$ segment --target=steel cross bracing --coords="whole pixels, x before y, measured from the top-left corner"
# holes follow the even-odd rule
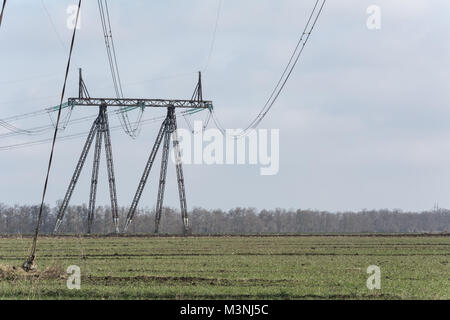
[[[160,221],[162,213],[168,162],[170,143],[171,137],[173,142],[173,148],[174,152],[180,204],[183,227],[183,232],[185,235],[191,233],[187,210],[185,186],[178,135],[177,134],[177,124],[175,112],[175,108],[179,107],[200,108],[205,108],[212,109],[212,102],[203,100],[201,73],[199,73],[198,81],[193,97],[189,100],[140,100],[140,104],[147,101],[148,106],[157,107],[167,106],[167,115],[161,126],[146,165],[129,211],[127,217],[124,230],[126,232],[134,217],[141,197],[160,146],[163,144],[163,150],[156,208],[155,221],[155,233],[159,232]]]
[[[101,147],[104,140],[105,147],[111,204],[111,209],[112,217],[116,233],[119,233],[119,222],[117,198],[111,141],[110,131],[106,103],[99,106],[99,113],[91,128],[86,141],[63,201],[60,207],[54,229],[54,234],[58,231],[78,180],[86,160],[88,154],[95,138],[96,141],[95,146],[91,184],[89,202],[88,220],[87,233],[91,233],[95,210],[95,204],[97,191],[99,167],[101,154]],[[79,77],[79,98],[90,97],[82,77],[82,72],[80,68]]]
[[[125,112],[134,108],[158,107],[167,109],[167,115],[161,126],[146,165],[128,214],[124,230],[127,230],[134,217],[138,205],[160,146],[163,144],[163,150],[155,219],[155,232],[159,232],[159,226],[162,213],[170,145],[172,139],[174,152],[182,221],[184,234],[190,234],[190,228],[187,209],[184,179],[179,142],[177,132],[177,124],[175,112],[175,108],[204,109],[212,109],[212,102],[203,100],[201,77],[199,72],[199,80],[193,96],[190,100],[137,99],[117,98],[90,98],[80,70],[79,93],[79,98],[69,98],[68,107],[81,106],[99,106],[99,114],[91,128],[67,191],[58,213],[54,231],[57,232],[61,224],[90,149],[95,138],[95,146],[89,203],[87,232],[91,234],[95,211],[95,205],[98,181],[99,166],[103,141],[105,145],[112,215],[116,233],[119,233],[119,221],[116,189],[110,132],[107,111],[107,107],[128,107]]]
[[[146,165],[127,217],[124,231],[126,232],[133,219],[139,202],[157,153],[163,141],[163,150],[157,202],[155,220],[155,233],[159,232],[159,225],[162,213],[165,187],[168,161],[169,156],[170,140],[172,139],[175,156],[177,177],[183,227],[183,234],[190,234],[190,228],[187,209],[184,180],[179,142],[177,132],[177,125],[175,113],[175,107],[171,105],[168,109],[167,115],[160,129]]]
[[[104,139],[105,145],[107,166],[111,204],[111,208],[112,216],[116,233],[119,233],[119,222],[116,187],[113,162],[110,132],[106,105],[100,106],[99,114],[91,128],[79,160],[63,201],[60,207],[53,233],[57,232],[61,224],[68,205],[84,165],[91,146],[95,137],[96,138],[93,169],[92,173],[89,205],[87,233],[91,233],[95,209],[95,204],[98,180],[98,173],[101,151],[102,142]]]

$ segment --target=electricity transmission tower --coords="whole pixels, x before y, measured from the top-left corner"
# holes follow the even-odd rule
[[[90,130],[79,160],[63,201],[60,207],[54,229],[54,234],[58,231],[70,200],[86,160],[88,154],[95,138],[95,146],[89,203],[87,234],[91,232],[92,225],[95,211],[95,205],[98,181],[98,175],[103,140],[105,145],[106,156],[112,215],[116,233],[119,233],[119,222],[116,187],[112,151],[111,138],[107,110],[107,104],[101,103],[99,106],[99,113]],[[81,68],[80,70],[79,87],[79,99],[90,99],[89,94],[82,78]],[[69,107],[73,107],[76,104],[73,104]]]
[[[124,230],[126,231],[132,221],[150,172],[159,149],[162,143],[163,149],[155,223],[155,232],[158,232],[159,222],[161,217],[171,137],[173,141],[173,147],[175,154],[177,179],[183,225],[183,233],[188,234],[190,229],[187,211],[185,187],[177,130],[177,124],[175,112],[176,108],[195,109],[212,109],[212,101],[203,101],[201,78],[201,73],[193,97],[189,100],[144,99],[114,98],[91,98],[87,90],[80,69],[79,92],[79,98],[68,98],[68,106],[90,106],[99,107],[99,114],[92,126],[86,141],[79,160],[65,196],[58,213],[54,230],[55,234],[61,225],[66,210],[95,137],[94,163],[92,173],[89,206],[87,233],[91,232],[94,218],[96,194],[98,181],[98,172],[103,139],[105,144],[109,183],[112,215],[116,234],[119,232],[119,220],[111,140],[107,111],[107,107],[127,107],[124,112],[137,108],[167,108],[167,115],[162,124],[151,152],[128,215]]]

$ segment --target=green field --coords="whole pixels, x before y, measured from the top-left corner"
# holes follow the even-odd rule
[[[41,238],[38,244],[38,272],[26,275],[19,267],[27,256],[32,239],[18,237],[0,238],[0,299],[265,299],[450,299],[450,236],[442,236],[273,236],[225,237],[99,237],[82,238],[75,237]],[[81,269],[81,290],[69,290],[66,285],[67,275],[65,271],[69,265],[78,265]],[[367,268],[370,264],[381,267],[381,290],[370,290],[366,288]]]

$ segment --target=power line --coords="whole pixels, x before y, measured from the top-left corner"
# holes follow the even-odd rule
[[[6,122],[12,122],[33,117],[41,116],[50,112],[54,112],[58,111],[59,107],[60,106],[56,106],[48,108],[47,108],[31,112],[13,116],[11,116],[1,119],[0,120]],[[63,109],[68,107],[68,103],[63,103],[62,106]]]
[[[41,4],[44,11],[48,19],[49,20],[54,32],[56,35],[62,48],[65,50],[65,47],[64,42],[56,27],[52,18],[45,4],[44,0],[41,0]]]
[[[5,134],[0,134],[0,138],[18,135],[33,135],[41,133],[46,131],[46,127],[52,128],[56,127],[50,113],[58,110],[58,107],[54,107],[21,115],[14,116],[4,119],[0,119],[0,126],[10,132]],[[43,115],[48,114],[53,124],[49,126],[44,126],[27,129],[22,129],[10,123],[12,122],[26,118],[34,117]],[[70,109],[63,123],[63,125],[59,127],[64,129],[70,121],[71,112],[73,108]],[[67,108],[69,104],[65,103],[60,107]]]
[[[320,15],[327,0],[323,0],[323,1],[311,27],[308,32],[308,28],[313,17],[316,11],[319,0],[317,0],[315,4],[314,8],[311,14],[300,39],[293,54],[290,59],[288,64],[285,69],[280,79],[271,95],[267,101],[265,106],[263,110],[253,122],[245,129],[255,128],[264,118],[273,106],[284,88],[292,73],[299,60],[315,26]],[[303,38],[306,34],[306,38],[303,42]],[[292,62],[295,56],[295,59],[293,63]],[[301,49],[299,49],[301,44]]]
[[[0,151],[9,151],[17,149],[25,148],[45,144],[52,142],[52,138],[43,139],[27,142],[15,144],[10,145],[0,146]],[[71,140],[79,138],[85,137],[90,133],[86,131],[77,133],[58,137],[58,141],[62,141]],[[160,116],[139,120],[139,122],[141,127],[152,123],[158,122],[164,119],[166,116]],[[176,116],[192,115],[199,112],[204,110],[188,110],[176,114]],[[83,122],[94,118],[97,116],[88,116],[83,118],[72,120],[74,122]],[[111,126],[111,131],[116,131],[122,128],[122,125]],[[131,123],[133,125],[137,125],[138,121]]]
[[[120,97],[123,98],[123,93],[121,79],[120,75],[117,61],[117,57],[114,42],[114,38],[113,40],[111,25],[108,4],[107,0],[105,0],[105,6],[107,15],[107,19],[110,36],[112,52],[114,61],[114,64],[116,68],[117,81],[120,92]]]
[[[51,114],[58,111],[59,106],[55,106],[31,112],[7,117],[0,120],[0,126],[11,132],[0,134],[0,139],[12,137],[20,135],[39,135],[55,128],[55,122]],[[48,114],[51,124],[38,126],[24,129],[17,127],[11,123],[24,119],[41,117]],[[70,121],[71,112],[73,108],[71,106],[69,111],[60,125],[58,130],[65,130],[68,125],[75,124],[94,119],[98,115],[93,115],[75,119]],[[154,81],[164,79],[168,79],[181,76],[186,76],[194,73],[189,73],[151,79],[142,82]],[[143,113],[141,111],[137,118],[138,120],[130,124],[137,127],[139,133],[140,127],[140,121],[143,117]],[[121,113],[128,112],[136,108],[122,108],[119,110],[113,112],[120,116]],[[62,108],[69,108],[68,103],[64,103]]]
[[[1,26],[3,18],[5,8],[6,4],[7,1],[5,0],[3,0],[2,11],[1,9],[0,18],[0,26]]]
[[[117,57],[112,31],[108,4],[108,0],[98,0],[98,5],[100,14],[100,18],[106,47],[109,66],[111,71],[111,75],[117,99],[118,98],[123,98],[123,92],[120,74],[117,59]],[[119,117],[120,122],[125,132],[132,138],[136,138],[139,128],[139,122],[133,129],[132,127],[127,113],[121,113]],[[138,117],[142,119],[142,114]],[[143,110],[140,111],[143,113]]]
[[[36,140],[34,141],[4,146],[0,146],[0,151],[8,151],[18,149],[40,145],[45,144],[52,142],[52,138],[48,138],[46,139]],[[89,132],[81,132],[77,133],[64,136],[59,137],[58,140],[59,142],[64,141],[73,140],[79,138],[85,137],[87,136]],[[121,129],[120,125],[112,127],[111,126],[111,131],[119,129]],[[160,118],[155,118],[155,121],[159,121],[163,119],[165,117],[158,117]]]
[[[58,129],[63,103],[69,71],[74,44],[81,6],[82,0],[79,0],[78,7],[70,49],[65,74],[64,84],[62,89],[60,103],[58,111],[58,115],[54,133],[53,137],[51,150],[48,165],[46,177],[43,190],[39,214],[37,224],[34,235],[30,255],[23,265],[23,270],[29,271],[35,268],[34,260],[36,252],[37,240],[39,233],[45,199],[48,184],[53,158],[54,151]]]
[[[218,5],[216,18],[215,25],[214,29],[211,43],[209,52],[204,69],[203,70],[204,74],[207,71],[214,49],[216,38],[219,22],[222,8],[223,0],[218,0]]]
[[[32,132],[27,130],[21,129],[7,122],[0,120],[0,126],[9,131],[15,133],[25,134],[29,134]]]
[[[267,101],[258,115],[250,123],[241,134],[234,136],[237,137],[244,137],[251,129],[255,129],[261,122],[272,108],[282,92],[300,58],[309,39],[323,10],[326,0],[316,0],[315,4],[312,10],[308,20],[286,67]],[[218,129],[225,133],[225,129],[221,124],[214,111],[214,110],[211,111],[214,123]]]
[[[49,125],[47,125],[39,126],[27,129],[21,129],[27,132],[26,136],[27,135],[40,135],[45,133],[51,130],[54,130],[55,124],[53,123]],[[92,116],[87,116],[67,121],[65,124],[59,126],[59,130],[65,130],[69,124],[71,125],[85,122],[93,119],[97,116],[95,115],[90,115]],[[8,133],[0,134],[0,139],[8,138],[20,135],[21,135],[25,134],[21,132],[10,132]]]
[[[44,1],[45,0],[41,0],[41,5],[49,21],[54,32],[57,37],[60,44],[60,46],[64,51],[65,53],[66,47],[64,41],[62,37],[58,31],[55,24],[53,19]],[[74,63],[76,64],[75,61]]]
[[[103,32],[105,44],[107,50],[108,60],[110,68],[112,78],[117,98],[123,97],[123,92],[121,88],[120,77],[118,74],[118,70],[117,59],[113,59],[113,52],[110,48],[115,45],[112,39],[112,32],[110,23],[109,18],[109,11],[105,11],[105,7],[107,4],[107,0],[98,0],[98,5],[100,13],[100,17],[102,25]],[[104,6],[103,1],[106,1]]]

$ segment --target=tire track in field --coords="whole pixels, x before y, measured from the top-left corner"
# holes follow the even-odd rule
[[[300,280],[280,279],[270,280],[249,278],[251,279],[234,279],[212,278],[185,276],[152,276],[148,275],[130,276],[126,277],[122,276],[97,276],[89,275],[81,279],[89,283],[98,284],[100,283],[105,284],[137,283],[138,282],[159,282],[168,283],[166,282],[186,283],[193,285],[203,284],[216,285],[230,286],[238,284],[259,285],[277,285],[291,283],[300,283]]]

